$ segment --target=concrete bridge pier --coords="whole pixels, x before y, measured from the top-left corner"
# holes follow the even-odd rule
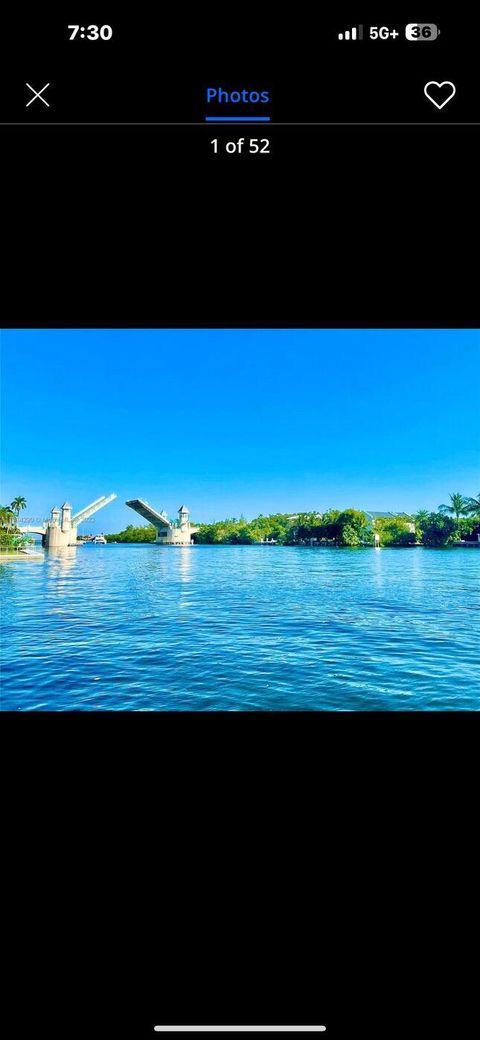
[[[42,541],[46,548],[56,548],[71,545],[75,545],[77,540],[77,527],[72,525],[72,506],[66,501],[61,509],[61,522],[60,519],[60,510],[56,507],[52,508],[51,519],[48,523]]]

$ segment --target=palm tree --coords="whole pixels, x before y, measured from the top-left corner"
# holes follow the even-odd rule
[[[13,511],[10,506],[0,506],[0,524],[2,527],[6,527],[7,533],[9,532],[13,520],[16,522],[16,515]]]
[[[469,511],[468,504],[468,500],[460,493],[454,493],[450,495],[450,505],[444,504],[439,506],[439,512],[454,514],[457,522],[461,515],[465,515]]]
[[[27,504],[26,499],[22,496],[17,496],[12,502],[10,507],[13,511],[18,519],[19,514],[21,510],[25,509]]]
[[[467,511],[474,514],[476,513],[480,513],[480,491],[476,498],[471,498],[467,499]]]

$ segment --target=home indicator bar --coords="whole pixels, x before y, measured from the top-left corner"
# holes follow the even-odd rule
[[[272,1032],[295,1033],[299,1032],[306,1033],[326,1032],[326,1025],[311,1026],[301,1025],[293,1026],[277,1025],[259,1025],[253,1026],[245,1025],[241,1026],[237,1025],[218,1025],[210,1026],[204,1025],[172,1026],[156,1025],[153,1030],[158,1033],[187,1032],[195,1033],[210,1032],[228,1032],[247,1033],[251,1032],[266,1033]]]

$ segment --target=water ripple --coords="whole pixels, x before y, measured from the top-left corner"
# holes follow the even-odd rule
[[[3,639],[2,708],[13,710],[354,710],[480,709],[480,552],[412,550],[315,550],[274,547],[200,547],[184,548],[109,545],[47,554],[46,564],[34,566],[19,562],[0,565],[0,582],[3,592]]]

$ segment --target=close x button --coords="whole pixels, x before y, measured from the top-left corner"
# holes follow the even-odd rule
[[[33,96],[26,103],[25,107],[27,108],[37,100],[42,102],[46,107],[50,107],[49,103],[43,96],[44,93],[50,85],[50,83],[47,83],[38,91],[27,82],[25,85],[32,92]]]

